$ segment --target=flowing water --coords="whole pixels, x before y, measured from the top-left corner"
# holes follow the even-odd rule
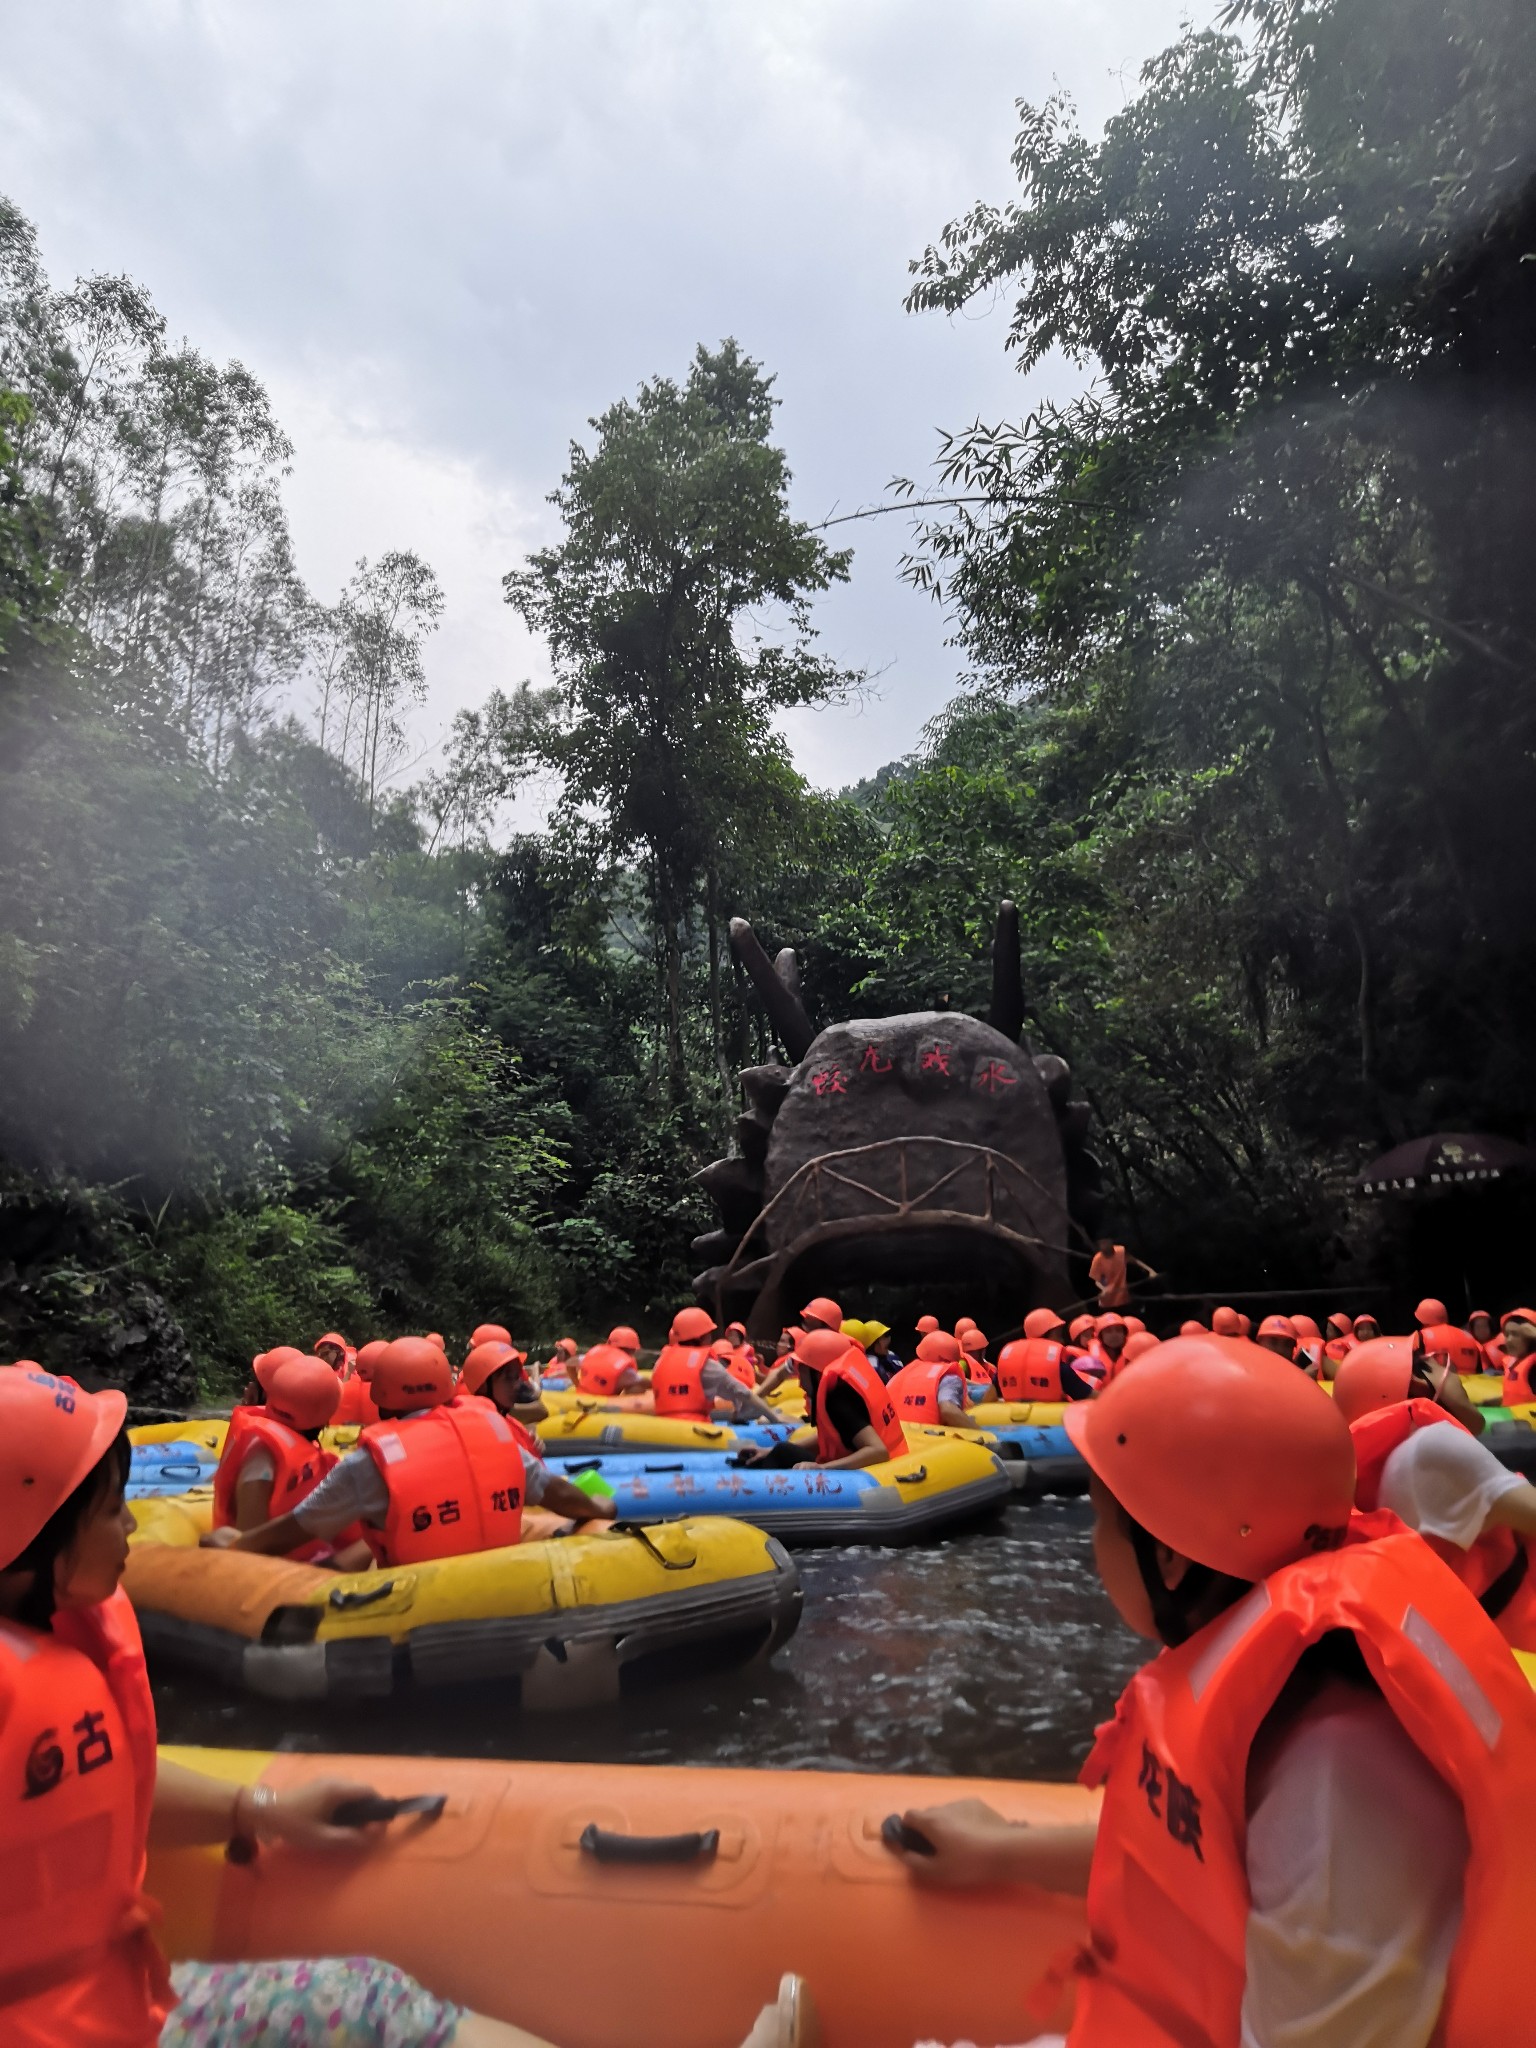
[[[229,1697],[201,1683],[160,1679],[155,1688],[163,1741],[244,1746],[593,1761],[794,1767],[1056,1779],[1072,1776],[1127,1677],[1149,1653],[1115,1618],[1093,1572],[1086,1501],[1065,1500],[1013,1506],[994,1527],[911,1550],[837,1549],[798,1552],[806,1605],[798,1633],[772,1664],[634,1693],[617,1706],[561,1717],[510,1713],[493,1688],[366,1706],[290,1705]]]

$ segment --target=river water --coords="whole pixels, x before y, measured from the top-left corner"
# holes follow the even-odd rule
[[[795,1554],[806,1593],[799,1632],[772,1664],[636,1692],[616,1706],[563,1717],[510,1712],[494,1688],[360,1706],[293,1705],[230,1697],[202,1683],[159,1678],[155,1690],[163,1741],[222,1745],[613,1762],[775,1766],[1046,1779],[1071,1778],[1124,1682],[1149,1651],[1116,1620],[1092,1568],[1087,1501],[1065,1500],[1013,1506],[991,1527],[918,1549],[816,1549]]]

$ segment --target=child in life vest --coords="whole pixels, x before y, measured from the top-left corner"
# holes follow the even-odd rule
[[[120,1585],[134,1523],[123,1496],[130,1462],[122,1392],[92,1393],[26,1363],[0,1369],[0,1758],[5,1850],[13,1867],[69,1874],[26,1895],[12,1888],[0,1927],[0,2040],[9,2048],[231,2048],[236,2041],[281,2040],[286,2048],[375,2048],[384,2040],[427,2048],[547,2048],[519,2029],[436,1996],[387,1963],[359,1957],[243,1964],[165,1963],[154,1941],[155,1903],[144,1894],[147,1847],[258,1843],[257,1856],[351,1852],[340,1867],[349,1871],[386,1833],[334,1825],[341,1804],[374,1796],[370,1785],[322,1778],[297,1789],[230,1783],[158,1758],[154,1707],[134,1612]],[[815,2021],[798,1979],[788,1978],[749,2034],[746,2048],[812,2048]]]
[[[321,1447],[318,1438],[337,1410],[343,1388],[333,1369],[317,1357],[284,1359],[268,1376],[266,1406],[248,1411],[239,1432],[230,1431],[214,1477],[214,1526],[244,1530],[258,1526],[284,1510],[295,1508],[316,1489],[337,1461],[334,1453]],[[292,1554],[303,1561],[333,1563],[342,1569],[367,1567],[367,1549],[357,1549],[358,1532],[343,1532],[336,1546],[312,1542],[296,1545]]]
[[[1082,1774],[1106,1792],[1097,1824],[1033,1828],[1012,1825],[973,1799],[904,1816],[933,1852],[906,1856],[919,1881],[955,1885],[1024,1884],[1086,1898],[1087,1941],[1065,1971],[1077,1979],[1072,2048],[1480,2048],[1528,2033],[1525,1986],[1500,1953],[1528,1922],[1527,1849],[1536,1815],[1536,1701],[1498,1632],[1464,1586],[1391,1515],[1354,1516],[1355,1461],[1348,1428],[1332,1401],[1295,1368],[1243,1341],[1193,1336],[1167,1341],[1065,1421],[1091,1472],[1096,1564],[1122,1621],[1165,1648],[1132,1679]]]

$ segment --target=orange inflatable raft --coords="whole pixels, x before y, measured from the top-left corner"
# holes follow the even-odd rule
[[[266,1847],[246,1866],[207,1849],[153,1854],[147,1888],[167,1909],[161,1938],[173,1959],[375,1954],[406,1968],[434,1990],[570,2048],[730,2048],[788,1969],[807,1977],[824,2020],[825,2048],[911,2048],[916,2041],[1022,2042],[1068,2017],[1069,1991],[1048,2012],[1030,2008],[1030,1993],[1085,1937],[1081,1904],[1024,1889],[950,1893],[919,1888],[880,1837],[885,1817],[911,1806],[979,1796],[1013,1819],[1041,1824],[1090,1819],[1096,1799],[1076,1786],[832,1773],[316,1756],[172,1749],[165,1755],[232,1780],[286,1786],[336,1772],[395,1796],[446,1794],[440,1819],[395,1821],[378,1851],[303,1860]]]

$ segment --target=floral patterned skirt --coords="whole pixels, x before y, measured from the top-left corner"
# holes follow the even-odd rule
[[[438,1999],[398,1968],[369,1958],[351,1957],[311,1961],[176,1965],[171,1978],[179,2001],[161,2033],[161,2048],[448,2048],[464,2008]]]

